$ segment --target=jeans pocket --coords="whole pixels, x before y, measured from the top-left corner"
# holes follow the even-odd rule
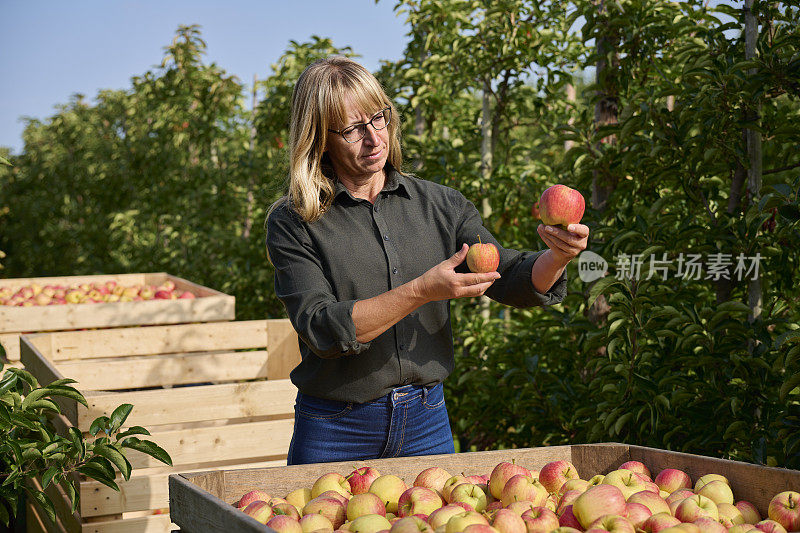
[[[353,404],[345,402],[331,400],[327,400],[306,395],[298,394],[295,406],[296,415],[311,419],[324,420],[334,420],[342,417],[348,414],[352,409]]]
[[[444,385],[440,383],[435,386],[427,390],[427,395],[424,397],[423,404],[424,409],[438,409],[445,405],[443,386]]]

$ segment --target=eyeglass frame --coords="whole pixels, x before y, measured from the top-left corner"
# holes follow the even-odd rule
[[[392,112],[391,111],[391,106],[387,106],[374,114],[368,122],[364,123],[359,123],[353,124],[342,130],[336,130],[328,128],[329,132],[340,134],[347,144],[354,144],[366,137],[367,131],[366,126],[371,126],[376,132],[387,128],[391,121]],[[352,128],[356,128],[360,126],[365,126],[363,135],[359,138],[353,141],[348,141],[345,136],[344,131]],[[388,117],[385,125],[381,128],[376,128],[373,122],[381,113],[387,114],[388,111]]]

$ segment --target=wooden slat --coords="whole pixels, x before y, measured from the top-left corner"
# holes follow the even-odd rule
[[[9,361],[15,362],[20,360],[20,349],[19,345],[20,341],[20,333],[14,332],[10,333],[0,333],[0,342],[5,352],[5,358]]]
[[[90,360],[60,363],[58,369],[60,373],[78,381],[82,389],[106,390],[130,389],[143,387],[199,383],[212,381],[219,382],[263,378],[267,378],[267,351],[249,351],[247,352],[205,353],[185,355],[165,355],[123,358],[105,361]]]
[[[82,517],[88,517],[119,513],[167,508],[169,504],[168,483],[168,476],[179,471],[175,469],[169,471],[150,475],[140,475],[135,469],[129,481],[118,479],[116,481],[121,491],[116,491],[94,480],[88,480],[80,483],[81,493],[80,513]],[[273,466],[286,466],[286,460],[277,460],[238,464],[218,467],[210,465],[192,469],[180,470],[182,472],[195,472],[221,469],[232,470],[247,468],[257,468]]]
[[[47,340],[41,339],[38,346],[28,339],[27,335],[21,336],[21,360],[27,370],[33,374],[42,385],[46,385],[56,380],[65,378],[41,352],[40,348]]]
[[[79,514],[71,512],[71,505],[65,492],[60,487],[50,484],[44,492],[53,504],[57,518],[57,524],[52,523],[46,515],[37,504],[37,510],[40,514],[43,523],[50,529],[54,529],[68,533],[81,533],[81,526]],[[39,478],[32,478],[27,481],[33,489],[38,491],[42,491],[42,486]]]
[[[211,458],[221,461],[238,459],[248,462],[256,461],[266,457],[283,456],[287,454],[293,430],[293,419],[284,419],[214,427],[153,433],[148,439],[155,442],[169,453],[175,466],[207,462]],[[134,468],[147,468],[162,464],[141,452],[129,451],[128,458]]]
[[[101,330],[58,332],[46,334],[53,347],[50,357],[54,361],[177,353],[222,350],[267,348],[267,320],[255,320],[254,321],[220,322],[163,326],[146,326],[135,328],[122,328]],[[30,336],[35,345],[43,336]]]
[[[215,531],[233,533],[263,533],[264,525],[232,506],[226,505],[217,498],[209,494],[205,489],[189,481],[180,475],[170,475],[169,480],[170,506],[170,514],[174,523],[180,527],[182,533],[205,533]],[[222,472],[217,472],[215,477],[222,480]],[[226,524],[226,529],[218,529],[221,524]]]
[[[283,379],[288,378],[290,373],[301,361],[297,334],[293,328],[290,321],[286,319],[278,320],[267,320],[268,341],[267,350],[270,355],[268,362],[268,379]]]
[[[156,424],[169,424],[286,414],[292,414],[297,391],[296,387],[287,379],[262,381],[125,392],[124,402],[135,405],[125,424],[130,425],[140,425],[148,428]],[[72,422],[82,431],[88,431],[92,421],[100,416],[109,415],[122,402],[118,393],[95,393],[85,395],[90,408],[78,407],[77,418]],[[69,418],[71,414],[63,413]]]
[[[143,517],[127,518],[88,523],[83,524],[82,533],[165,533],[177,529],[177,526],[171,525],[169,513]]]
[[[27,278],[12,278],[0,280],[0,287],[8,287],[15,291],[25,286],[35,283],[43,287],[46,285],[62,285],[69,286],[84,283],[92,283],[100,281],[115,281],[119,284],[128,285],[141,284],[145,283],[146,277],[150,275],[160,275],[166,280],[166,273],[155,273],[151,274],[141,273],[131,273],[129,274],[109,274],[78,276],[65,276],[49,277]]]

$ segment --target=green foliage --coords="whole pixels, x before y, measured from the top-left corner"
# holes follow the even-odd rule
[[[411,24],[403,59],[384,63],[376,74],[400,107],[407,165],[422,177],[457,188],[481,208],[486,225],[505,246],[526,250],[543,248],[529,209],[546,187],[559,182],[578,188],[588,200],[584,221],[591,228],[590,249],[610,262],[609,276],[594,284],[584,284],[571,264],[568,296],[562,304],[543,309],[518,310],[490,304],[487,319],[476,300],[452,303],[457,365],[446,385],[453,429],[463,450],[612,440],[800,468],[800,294],[796,282],[800,260],[800,166],[796,148],[800,142],[800,14],[789,2],[755,2],[761,30],[755,59],[745,59],[743,11],[723,4],[710,9],[705,1],[533,2],[526,0],[401,0],[395,6]],[[78,95],[46,122],[30,121],[25,133],[25,151],[0,172],[0,249],[7,251],[8,276],[166,270],[237,295],[238,319],[283,315],[271,289],[272,273],[263,250],[263,216],[285,187],[289,100],[296,77],[309,62],[334,53],[353,54],[318,36],[307,43],[292,42],[258,87],[255,111],[244,110],[242,84],[215,65],[202,63],[204,45],[196,27],[181,27],[160,68],[135,78],[129,90],[101,92],[91,106]],[[746,127],[761,132],[763,179],[758,191],[746,185],[750,159],[743,133]],[[751,280],[735,270],[737,259],[760,255],[761,313],[756,319],[748,295]],[[693,253],[702,257],[702,277],[685,276],[677,265]],[[625,277],[622,260],[640,256],[641,275]],[[714,257],[732,262],[716,276],[708,274]],[[482,128],[484,94],[488,94],[490,128]],[[588,201],[605,188],[610,192],[604,204]],[[598,123],[600,111],[612,112],[614,119]]]
[[[124,404],[115,409],[110,417],[100,417],[91,424],[90,435],[94,438],[88,441],[77,428],[69,428],[65,434],[58,433],[51,418],[61,413],[59,399],[71,400],[87,406],[87,402],[81,393],[70,385],[76,381],[69,379],[58,380],[42,387],[30,373],[25,370],[9,367],[0,379],[0,522],[7,525],[17,508],[20,495],[25,494],[40,505],[54,523],[55,509],[53,503],[45,492],[51,484],[60,486],[72,501],[72,513],[79,507],[79,494],[73,474],[80,473],[119,491],[115,479],[117,470],[126,481],[131,476],[131,465],[125,455],[126,449],[145,453],[168,465],[172,464],[171,458],[164,450],[151,441],[141,440],[134,435],[150,435],[145,428],[138,426],[122,428],[133,407],[129,404]]]

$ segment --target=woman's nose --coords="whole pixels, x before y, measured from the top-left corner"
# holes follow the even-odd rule
[[[371,145],[376,145],[381,143],[379,137],[378,132],[371,124],[366,127],[366,134],[364,138],[365,142],[367,142]]]

